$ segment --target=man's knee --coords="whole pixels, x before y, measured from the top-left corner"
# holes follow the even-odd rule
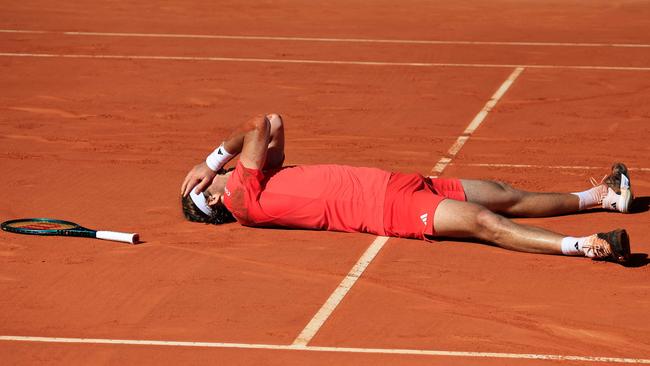
[[[479,238],[491,241],[497,241],[499,237],[502,233],[505,227],[505,224],[507,219],[486,209],[479,210],[475,216],[476,226],[476,234]]]
[[[500,181],[494,181],[492,182],[500,188],[500,197],[499,201],[504,203],[509,207],[513,206],[519,202],[523,199],[524,192],[514,188],[510,185],[504,182]]]

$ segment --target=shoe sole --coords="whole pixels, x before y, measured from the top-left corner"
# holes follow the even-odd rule
[[[618,229],[608,233],[600,233],[596,235],[600,238],[607,241],[611,245],[612,253],[609,257],[599,259],[604,260],[611,261],[622,264],[627,262],[629,258],[630,254],[630,247],[629,236],[625,229]]]
[[[633,198],[632,192],[628,189],[622,189],[621,192],[620,197],[618,201],[617,208],[620,212],[625,213],[629,213],[629,209],[631,205]]]
[[[625,230],[620,230],[617,234],[621,247],[622,253],[616,257],[616,261],[619,263],[623,263],[627,262],[630,256],[631,251],[630,247],[629,236]]]
[[[611,173],[606,181],[607,185],[614,190],[615,194],[621,194],[621,188],[622,179],[621,175],[625,175],[628,180],[628,190],[629,188],[629,176],[627,166],[623,163],[617,162],[612,165]]]

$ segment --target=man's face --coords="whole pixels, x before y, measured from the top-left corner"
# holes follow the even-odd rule
[[[230,173],[224,174],[219,174],[215,176],[212,182],[209,186],[204,193],[207,199],[208,205],[212,206],[218,203],[223,203],[223,196],[226,183]]]

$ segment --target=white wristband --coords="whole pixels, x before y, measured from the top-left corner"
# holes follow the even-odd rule
[[[223,142],[219,147],[212,152],[206,159],[206,163],[209,168],[215,172],[222,168],[223,166],[231,160],[234,155],[228,152],[225,148]]]

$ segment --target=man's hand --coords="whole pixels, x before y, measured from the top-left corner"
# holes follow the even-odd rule
[[[217,173],[209,168],[205,162],[202,162],[194,167],[187,175],[183,182],[181,189],[181,193],[184,198],[190,193],[192,189],[195,189],[195,193],[203,192],[207,188],[208,188]]]

